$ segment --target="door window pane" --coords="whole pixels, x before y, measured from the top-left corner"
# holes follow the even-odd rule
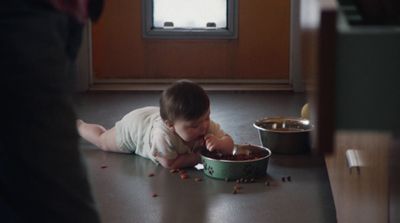
[[[237,23],[238,17],[237,0],[142,0],[143,6],[143,38],[175,39],[237,39]]]
[[[154,0],[153,11],[154,24],[152,25],[156,28],[163,28],[166,26],[170,28],[178,28],[191,29],[195,28],[199,29],[214,28],[227,28],[227,0]]]

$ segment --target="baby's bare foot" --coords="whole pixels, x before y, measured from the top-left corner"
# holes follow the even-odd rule
[[[84,123],[85,123],[83,120],[79,119],[77,119],[76,124],[77,128],[79,129],[80,126]]]

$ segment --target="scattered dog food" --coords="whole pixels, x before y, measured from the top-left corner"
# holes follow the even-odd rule
[[[180,176],[181,179],[188,179],[189,177],[189,175],[188,174],[184,172],[185,173],[181,173]]]
[[[286,182],[285,177],[283,177],[281,178],[282,182],[285,182],[285,180]]]
[[[156,175],[154,173],[150,173],[149,172],[148,177],[152,177]]]
[[[237,183],[236,183],[233,188],[232,194],[236,194],[240,192],[243,188],[242,186],[241,186]]]
[[[152,197],[158,197],[158,194],[154,193],[152,193]]]
[[[291,176],[287,176],[287,181],[291,182]]]
[[[102,165],[101,168],[103,169],[108,167],[106,165]]]
[[[243,189],[243,187],[237,184],[234,186],[234,190],[239,191],[242,189]]]
[[[255,178],[241,178],[239,179],[238,179],[234,182],[239,183],[251,183],[255,182]]]
[[[178,173],[179,171],[179,169],[172,169],[171,168],[170,173]]]

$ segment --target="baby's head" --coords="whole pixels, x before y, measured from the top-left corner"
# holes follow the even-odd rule
[[[188,80],[181,80],[176,82],[169,87],[161,93],[160,104],[160,114],[163,120],[168,120],[173,122],[180,119],[183,120],[195,120],[199,118],[208,112],[210,103],[209,98],[205,91],[197,84]]]
[[[204,136],[209,125],[209,109],[210,105],[209,98],[204,89],[195,83],[187,80],[182,80],[176,82],[162,92],[160,99],[160,114],[165,123],[185,141],[189,141],[196,140]]]

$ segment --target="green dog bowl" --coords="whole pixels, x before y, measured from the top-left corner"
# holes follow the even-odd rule
[[[204,167],[204,174],[212,178],[224,180],[251,179],[261,177],[266,175],[269,158],[271,155],[271,151],[264,147],[253,145],[235,145],[234,151],[232,155],[225,155],[219,154],[215,152],[210,152],[204,149],[201,153],[202,162]]]

